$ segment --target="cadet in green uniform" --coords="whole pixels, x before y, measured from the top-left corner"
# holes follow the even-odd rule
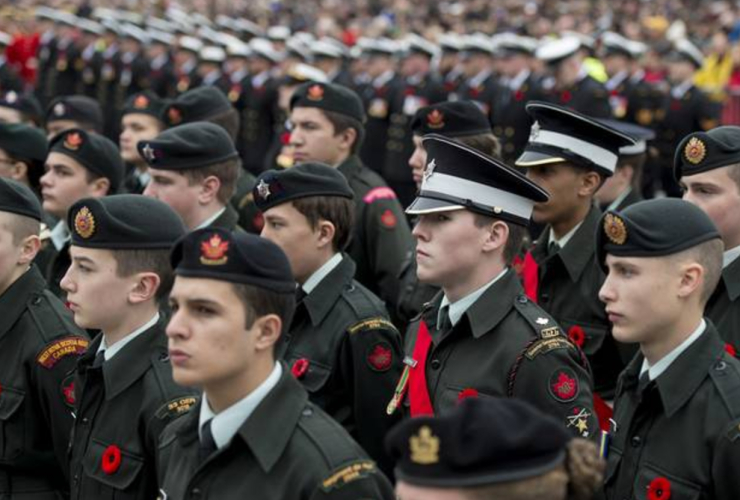
[[[391,468],[382,449],[382,439],[397,418],[385,414],[385,402],[391,394],[401,372],[402,351],[400,335],[389,319],[388,314],[382,301],[354,279],[355,263],[343,252],[352,233],[354,205],[352,191],[343,175],[328,165],[307,162],[285,171],[271,170],[260,175],[253,196],[266,221],[261,235],[276,243],[286,253],[299,288],[296,312],[277,353],[279,358],[284,359],[309,393],[312,402],[323,409],[346,429],[381,467],[390,474]]]
[[[683,198],[703,209],[718,228],[725,247],[722,276],[706,308],[706,315],[716,327],[724,341],[728,343],[728,351],[737,356],[740,351],[740,269],[740,167],[740,127],[724,126],[706,132],[696,132],[685,137],[677,149],[674,162],[674,173],[684,192]]]
[[[287,257],[274,243],[254,235],[207,228],[188,233],[174,248],[171,259],[177,277],[170,298],[173,315],[167,329],[174,377],[178,384],[203,387],[202,400],[190,414],[167,427],[160,440],[160,499],[174,500],[193,499],[242,499],[256,496],[262,500],[280,500],[359,499],[390,500],[394,498],[391,485],[342,427],[311,402],[308,395],[286,365],[275,360],[275,347],[293,314],[296,286]]]
[[[71,96],[63,96],[56,99],[50,104],[46,111],[45,124],[48,139],[51,140],[63,131],[75,128],[79,128],[89,132],[93,132],[101,134],[103,130],[103,114],[99,103],[93,99],[85,96],[73,95]]]
[[[573,437],[555,421],[523,401],[500,398],[483,399],[471,398],[463,401],[448,413],[438,417],[422,417],[406,420],[391,432],[386,440],[387,446],[397,462],[396,471],[398,500],[592,500],[593,495],[602,485],[604,462],[598,455],[598,448],[593,442]]]
[[[29,187],[40,197],[39,180],[44,170],[43,166],[48,152],[48,142],[42,130],[31,125],[21,124],[0,123],[0,177],[11,178]]]
[[[471,397],[514,397],[526,400],[556,418],[573,434],[584,437],[593,437],[598,429],[592,403],[592,383],[588,365],[581,353],[566,337],[553,318],[525,296],[516,273],[508,266],[519,249],[535,203],[547,201],[548,194],[510,167],[457,142],[439,135],[427,135],[424,140],[428,163],[420,194],[406,212],[420,216],[413,232],[417,240],[417,273],[420,281],[440,286],[442,290],[412,323],[406,335],[406,366],[387,411],[392,412],[407,400],[411,416],[442,413],[455,407],[459,400]]]
[[[351,90],[339,85],[309,82],[296,89],[290,102],[292,128],[290,142],[295,149],[294,156],[297,163],[312,161],[321,162],[337,168],[347,179],[355,195],[355,212],[356,228],[347,251],[357,265],[355,278],[387,303],[389,311],[393,312],[398,302],[399,278],[403,262],[412,251],[413,241],[401,206],[393,190],[388,187],[381,177],[364,166],[357,155],[364,131],[363,123],[365,116],[360,98]]]
[[[140,155],[148,163],[151,180],[142,194],[164,201],[177,212],[190,230],[205,227],[222,227],[229,230],[236,230],[238,215],[229,202],[234,193],[240,166],[238,154],[231,139],[223,128],[212,123],[196,121],[168,129],[152,140],[140,141],[137,146]]]
[[[31,264],[40,248],[39,229],[42,215],[40,203],[30,189],[12,180],[0,179],[0,338],[0,497],[10,499],[32,498],[40,500],[62,498],[67,491],[67,446],[73,421],[72,409],[75,401],[74,384],[71,375],[78,357],[89,345],[85,333],[74,324],[69,312],[60,301],[47,290],[46,284],[37,267]]]
[[[725,346],[714,326],[702,318],[705,305],[721,275],[723,247],[718,230],[702,210],[682,200],[665,198],[641,202],[619,212],[607,212],[599,223],[596,243],[599,264],[609,273],[599,294],[613,323],[613,334],[619,341],[638,343],[640,351],[620,376],[610,433],[612,444],[609,452],[604,492],[607,500],[644,499],[734,500],[740,497],[740,476],[737,472],[740,454],[740,362],[725,352]]]
[[[159,434],[169,422],[183,413],[195,402],[193,391],[174,384],[168,356],[164,322],[159,313],[159,304],[170,290],[173,277],[168,264],[169,247],[187,231],[176,213],[162,202],[137,195],[117,195],[102,199],[88,198],[79,201],[69,210],[68,223],[73,232],[70,251],[72,264],[62,281],[75,321],[80,327],[101,330],[79,361],[75,378],[76,402],[76,418],[69,453],[72,498],[78,500],[109,498],[130,499],[153,499],[157,492],[155,458]]]
[[[532,102],[526,108],[535,120],[527,146],[516,164],[527,169],[527,177],[549,192],[552,198],[547,202],[534,205],[533,221],[548,224],[532,249],[531,254],[537,265],[538,289],[527,293],[564,328],[573,342],[580,346],[588,357],[594,375],[595,389],[604,399],[612,399],[617,377],[635,352],[630,348],[621,353],[611,335],[609,322],[597,294],[605,276],[595,263],[594,235],[600,212],[593,204],[594,194],[606,179],[613,174],[617,162],[619,147],[635,144],[632,138],[574,111],[551,104]]]
[[[64,296],[58,284],[70,264],[68,250],[71,237],[66,221],[66,216],[69,209],[79,199],[87,197],[103,197],[116,192],[122,183],[124,175],[124,165],[116,145],[102,135],[78,129],[69,129],[52,139],[49,146],[49,153],[45,166],[46,171],[40,180],[44,211],[59,221],[50,232],[50,240],[43,252],[51,254],[44,259],[48,264],[44,272],[51,291],[59,296]]]

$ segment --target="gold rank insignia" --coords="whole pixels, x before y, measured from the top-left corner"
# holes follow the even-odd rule
[[[605,216],[604,223],[604,232],[611,242],[618,245],[622,245],[626,242],[627,236],[627,231],[623,220],[619,216],[609,213]]]
[[[684,155],[687,161],[695,165],[700,163],[704,159],[706,155],[706,146],[704,142],[696,137],[692,137],[685,146],[684,151]]]
[[[81,238],[86,239],[90,238],[94,234],[96,227],[95,219],[88,207],[84,206],[76,213],[74,221],[74,228],[76,232]]]
[[[430,129],[439,129],[443,128],[445,124],[444,119],[444,114],[436,109],[427,115],[427,124]]]
[[[410,437],[409,441],[411,453],[411,461],[418,464],[427,465],[439,462],[439,438],[433,435],[430,426],[422,426],[419,430],[419,435]]]

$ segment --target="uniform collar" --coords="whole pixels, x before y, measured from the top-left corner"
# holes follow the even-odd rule
[[[125,347],[129,343],[155,325],[160,320],[160,314],[157,312],[149,321],[111,346],[108,346],[104,334],[100,344],[96,352],[104,351],[104,357],[106,361],[111,359]]]
[[[303,300],[303,305],[306,309],[311,320],[313,326],[319,325],[330,311],[340,295],[347,285],[351,283],[355,273],[356,266],[353,260],[348,256],[344,255],[334,266],[308,294]]]
[[[640,376],[647,371],[650,380],[655,380],[670,367],[672,363],[702,335],[706,329],[706,323],[703,318],[698,327],[680,344],[669,353],[653,365],[649,364],[646,358],[644,358],[640,372]]]
[[[550,259],[555,259],[559,258],[565,266],[572,281],[576,283],[588,263],[595,252],[595,240],[594,235],[601,215],[600,211],[597,207],[592,206],[588,214],[579,227],[566,244]],[[535,251],[538,255],[543,256],[547,254],[547,246],[549,242],[549,233],[547,238],[541,238],[541,242],[538,243]],[[552,228],[547,228],[550,233]]]
[[[467,311],[486,291],[506,274],[508,268],[506,268],[490,281],[481,287],[465,296],[454,303],[450,303],[448,297],[444,294],[439,310],[437,324],[441,323],[441,319],[439,315],[445,307],[449,308],[448,313],[451,324],[455,326]]]
[[[303,289],[306,294],[310,294],[325,277],[342,262],[342,253],[337,253],[328,260],[307,279],[302,286]]]
[[[362,168],[362,164],[357,155],[351,155],[338,165],[338,170],[346,176],[344,177],[350,178],[354,174],[359,172]]]
[[[34,265],[17,279],[0,297],[0,312],[0,337],[4,336],[15,324],[19,316],[24,313],[26,306],[32,294],[42,292],[46,285],[45,281],[37,267]]]
[[[632,192],[632,187],[628,186],[620,195],[615,198],[615,200],[611,202],[607,208],[607,211],[613,210],[617,210],[620,205]]]
[[[394,78],[395,74],[394,71],[389,69],[385,72],[374,79],[372,83],[373,87],[377,89],[382,87]]]
[[[508,81],[507,86],[513,91],[519,90],[524,83],[529,77],[532,72],[528,69],[524,69],[518,73],[515,77]]]
[[[71,235],[68,229],[65,221],[61,220],[53,228],[50,233],[50,238],[53,244],[57,251],[61,251],[67,243],[71,242]]]
[[[724,267],[722,273],[722,281],[727,290],[730,301],[735,301],[740,295],[740,258],[736,258]],[[730,250],[730,252],[740,249],[740,247]]]
[[[574,226],[570,231],[560,238],[556,238],[551,227],[548,236],[548,246],[553,243],[555,243],[561,248],[565,248],[568,243],[581,226],[584,221],[581,221]]]
[[[226,206],[224,206],[208,218],[199,224],[195,229],[200,229],[205,228],[210,226],[226,212]]]
[[[740,246],[735,247],[724,252],[723,257],[723,268],[727,268],[731,264],[740,256]]]
[[[476,88],[482,85],[483,82],[492,75],[492,70],[486,69],[480,72],[468,80],[468,85],[472,88]]]
[[[692,78],[676,86],[671,89],[671,96],[675,99],[679,99],[683,98],[686,93],[692,88],[693,84]]]
[[[254,390],[244,398],[217,414],[213,412],[208,403],[207,394],[203,395],[199,416],[199,435],[202,430],[203,425],[212,419],[211,429],[216,446],[220,449],[225,447],[254,412],[259,405],[275,387],[278,383],[281,377],[283,369],[281,363],[275,363],[273,370],[267,378]]]
[[[254,76],[253,75],[251,82],[253,87],[257,88],[258,87],[262,87],[265,83],[271,76],[269,70],[266,70]]]
[[[615,90],[621,84],[629,77],[629,73],[625,70],[619,72],[612,77],[605,83],[605,87],[610,91]]]

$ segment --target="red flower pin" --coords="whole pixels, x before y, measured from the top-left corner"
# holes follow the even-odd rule
[[[560,97],[560,101],[563,103],[567,103],[571,101],[572,97],[572,95],[570,91],[564,90],[566,91],[561,92]]]
[[[301,358],[296,360],[292,366],[291,371],[292,375],[297,379],[302,379],[308,371],[310,363],[307,358]]]
[[[585,333],[582,327],[576,325],[571,327],[568,331],[568,336],[571,341],[577,346],[582,348],[585,342]]]
[[[473,388],[466,388],[458,393],[458,402],[460,402],[466,399],[471,398],[476,398],[480,395],[479,394],[477,390]]]
[[[737,352],[735,348],[732,344],[728,343],[726,343],[725,346],[725,350],[729,355],[733,357],[737,357]]]
[[[649,485],[647,494],[648,500],[669,500],[671,496],[671,485],[669,480],[664,477],[657,477],[651,481]]]
[[[108,446],[103,454],[101,462],[101,467],[104,473],[108,475],[112,475],[119,469],[121,462],[121,453],[119,448],[115,445]]]

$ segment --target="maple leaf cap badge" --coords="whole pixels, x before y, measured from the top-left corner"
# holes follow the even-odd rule
[[[83,142],[81,135],[77,132],[71,132],[66,135],[63,145],[66,148],[70,150],[75,151],[79,149]]]
[[[430,129],[439,129],[443,128],[445,124],[444,119],[444,114],[436,109],[432,111],[427,115],[427,124]]]
[[[433,435],[431,428],[425,425],[420,428],[418,435],[410,437],[409,442],[411,454],[411,461],[418,464],[427,465],[439,462],[439,449],[440,445],[438,437]]]
[[[134,108],[139,109],[147,109],[149,106],[149,99],[144,95],[140,95],[135,98],[133,105],[134,103]]]
[[[229,248],[229,242],[223,240],[218,234],[214,234],[201,243],[201,253],[200,262],[205,265],[222,265],[228,263],[228,257],[226,254]]]
[[[307,99],[314,101],[319,101],[323,100],[324,94],[324,89],[320,84],[315,84],[308,88],[307,95]]]

